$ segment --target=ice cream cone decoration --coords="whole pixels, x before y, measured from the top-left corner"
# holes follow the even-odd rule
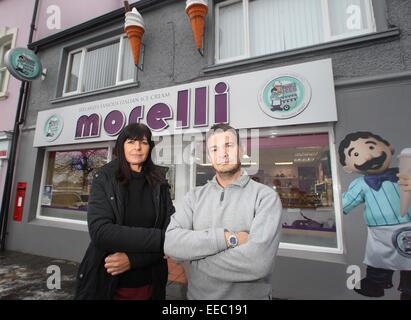
[[[186,5],[186,12],[190,19],[192,29],[194,36],[196,47],[200,50],[202,46],[202,42],[204,33],[205,22],[205,18],[208,12],[208,5],[207,0],[187,0]]]
[[[137,67],[138,64],[140,52],[141,47],[142,39],[145,29],[144,21],[141,15],[136,8],[134,8],[125,14],[125,24],[124,28],[127,33],[129,41],[132,51],[133,55],[134,63]]]

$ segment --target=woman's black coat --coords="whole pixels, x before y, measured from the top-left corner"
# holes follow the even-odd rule
[[[104,267],[104,259],[110,254],[118,252],[125,252],[128,256],[132,267],[150,267],[152,271],[153,299],[165,299],[165,289],[168,275],[167,262],[164,258],[163,246],[165,231],[172,215],[175,211],[170,195],[168,183],[158,184],[153,190],[153,194],[156,216],[155,226],[151,228],[129,227],[123,225],[125,209],[126,188],[116,180],[118,160],[114,160],[104,166],[94,175],[88,207],[88,225],[91,242],[80,265],[77,277],[77,287],[75,299],[112,299],[119,277],[109,275]],[[158,167],[163,173],[168,168]]]

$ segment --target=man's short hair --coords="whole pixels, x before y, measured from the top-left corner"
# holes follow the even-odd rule
[[[236,142],[238,146],[239,144],[239,135],[238,131],[229,125],[224,123],[217,123],[219,124],[214,124],[209,130],[207,133],[206,138],[206,143],[208,142],[209,138],[215,134],[223,132],[231,131],[236,137]]]
[[[348,134],[341,142],[338,150],[340,163],[344,166],[346,165],[346,157],[344,152],[346,148],[348,148],[351,143],[352,142],[361,139],[373,138],[377,140],[378,141],[383,142],[385,145],[390,146],[390,143],[378,135],[372,133],[367,131],[362,131],[364,132],[356,132]]]

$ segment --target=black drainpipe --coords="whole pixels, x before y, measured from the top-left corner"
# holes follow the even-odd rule
[[[0,214],[0,251],[5,251],[5,243],[7,234],[8,214],[10,206],[11,194],[12,190],[16,156],[20,131],[20,126],[24,123],[28,99],[28,95],[30,87],[30,83],[26,81],[22,81],[21,83],[19,96],[15,120],[13,132],[12,142],[10,150],[10,156],[8,162],[7,170]],[[39,2],[40,0],[35,0],[35,4],[31,23],[28,44],[28,48],[32,43]]]

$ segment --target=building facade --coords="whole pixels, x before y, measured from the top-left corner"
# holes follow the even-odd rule
[[[269,0],[209,1],[203,46],[199,53],[195,47],[191,27],[185,11],[185,1],[142,1],[134,4],[144,18],[146,28],[138,69],[134,66],[127,37],[123,30],[124,9],[120,8],[93,19],[39,39],[32,44],[47,70],[45,80],[32,82],[27,115],[20,141],[13,197],[20,182],[27,185],[21,218],[9,220],[7,249],[79,261],[82,257],[89,242],[86,221],[86,213],[92,173],[112,159],[114,139],[126,123],[141,121],[150,127],[158,140],[156,162],[170,167],[169,176],[176,208],[187,191],[206,182],[213,175],[203,148],[203,134],[213,123],[226,122],[238,128],[247,148],[243,158],[244,169],[256,180],[276,189],[282,199],[284,214],[282,238],[275,268],[274,295],[279,298],[324,299],[361,299],[347,287],[348,266],[357,265],[364,271],[363,258],[367,232],[360,207],[347,217],[342,214],[341,194],[355,177],[344,172],[338,160],[337,145],[351,131],[370,131],[385,137],[397,151],[410,146],[407,132],[411,110],[408,106],[411,96],[411,4],[407,1],[359,0],[329,1],[283,1]],[[396,299],[399,293],[393,289],[385,297]],[[10,211],[14,210],[15,196]]]
[[[10,148],[18,102],[21,82],[15,78],[11,77],[5,65],[5,55],[8,50],[17,47],[26,47],[29,39],[30,24],[34,7],[34,1],[29,0],[18,2],[9,0],[1,1],[0,8],[0,106],[1,113],[0,122],[0,199],[2,198],[9,157],[10,155]]]

